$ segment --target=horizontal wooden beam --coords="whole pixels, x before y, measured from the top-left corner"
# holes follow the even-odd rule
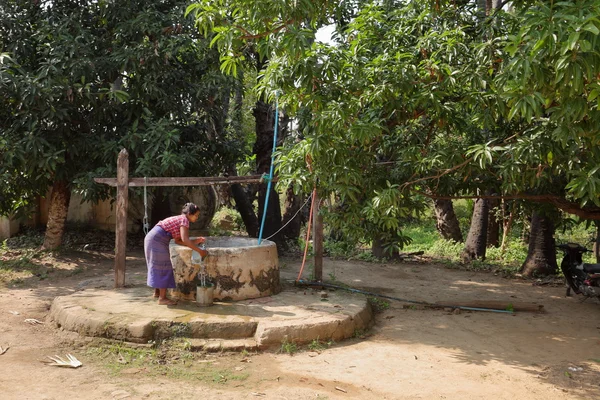
[[[129,178],[128,185],[130,187],[157,186],[203,186],[227,184],[231,184],[238,183],[242,184],[259,183],[265,180],[262,175],[251,175],[249,176],[213,177],[155,177],[141,178],[137,177],[133,178]],[[115,187],[117,186],[117,178],[94,178],[95,183],[104,184]],[[275,176],[272,181],[278,181]]]

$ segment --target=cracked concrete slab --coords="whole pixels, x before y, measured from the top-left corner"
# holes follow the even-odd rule
[[[265,348],[279,345],[285,341],[299,343],[308,343],[316,339],[341,341],[369,327],[372,320],[372,311],[365,297],[361,295],[339,291],[330,291],[325,298],[314,290],[294,287],[285,289],[277,295],[234,302],[215,302],[211,307],[202,307],[193,302],[180,301],[176,306],[158,305],[152,294],[152,289],[145,287],[133,287],[122,289],[86,289],[71,295],[58,297],[53,301],[48,318],[56,327],[91,337],[101,337],[137,343],[142,343],[172,337],[184,337],[214,347],[215,340],[221,350],[230,345],[238,349],[241,342],[245,348]]]

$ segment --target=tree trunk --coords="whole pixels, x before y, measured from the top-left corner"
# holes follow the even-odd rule
[[[550,218],[541,216],[538,212],[534,212],[532,217],[528,253],[527,257],[521,268],[521,273],[525,276],[532,277],[530,276],[548,275],[556,273],[557,269],[557,264],[554,241],[553,237],[554,233],[554,225]]]
[[[253,148],[254,154],[256,154],[257,170],[257,174],[269,174],[273,149],[274,127],[274,110],[267,103],[258,100],[253,111],[256,123],[256,141]],[[263,232],[263,238],[269,237],[281,228],[281,209],[279,201],[279,197],[272,184],[271,187]],[[258,202],[258,219],[262,221],[268,183],[260,184]],[[283,243],[283,235],[280,233],[270,239],[279,244]]]
[[[241,184],[231,184],[231,190],[232,196],[235,202],[235,207],[240,214],[246,228],[247,233],[251,237],[258,237],[259,227],[258,219],[251,203]]]
[[[520,235],[520,239],[523,245],[527,245],[530,241],[531,221],[531,217],[525,217],[523,220],[523,227]]]
[[[372,246],[371,249],[372,255],[378,259],[382,259],[386,256],[383,244],[383,241],[379,238],[374,238],[372,242]]]
[[[489,204],[490,208],[488,225],[487,234],[487,247],[494,247],[498,248],[500,245],[500,222],[498,216],[498,207],[500,204],[499,200],[495,199],[491,199]]]
[[[596,231],[596,236],[593,248],[594,256],[595,254],[596,263],[600,263],[600,221],[595,221]]]
[[[300,236],[300,232],[303,221],[303,214],[298,212],[302,204],[302,196],[296,195],[291,184],[286,191],[286,198],[284,206],[285,209],[282,222],[285,227],[282,232],[285,238],[289,240],[295,240]]]
[[[475,200],[475,204],[472,218],[470,228],[462,255],[463,262],[468,263],[476,259],[485,260],[487,237],[487,231],[489,210],[488,199],[480,199]]]
[[[451,240],[458,242],[463,242],[463,237],[460,228],[458,220],[453,209],[453,204],[451,200],[436,199],[434,202],[434,207],[436,218],[436,227],[438,231],[444,239]]]
[[[62,242],[71,194],[67,182],[63,181],[55,181],[52,188],[50,198],[47,223],[44,241],[42,248],[46,250],[50,250],[58,248]]]
[[[503,200],[502,208],[503,214],[502,222],[503,221],[502,239],[501,248],[501,254],[503,257],[508,245],[508,237],[510,232],[512,228],[516,208],[514,202],[510,210],[508,217],[506,217],[506,211],[507,207]]]

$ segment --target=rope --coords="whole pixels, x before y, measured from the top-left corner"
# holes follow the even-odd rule
[[[144,209],[143,226],[143,230],[145,235],[147,235],[149,231],[149,226],[147,210],[147,177],[144,177]]]
[[[289,219],[280,229],[270,236],[266,238],[264,238],[264,240],[268,240],[276,235],[281,231],[289,224],[290,224],[299,213],[306,205],[312,196],[312,193],[311,193],[305,202],[297,211],[292,218]]]
[[[269,200],[274,168],[274,155],[276,147],[277,140],[278,126],[278,92],[276,92],[275,97],[276,106],[275,117],[274,131],[273,142],[273,147],[271,157],[271,161],[269,177],[264,179],[268,180],[262,219],[260,229],[258,240],[258,244],[260,245],[262,241],[262,237],[267,211],[268,202]]]

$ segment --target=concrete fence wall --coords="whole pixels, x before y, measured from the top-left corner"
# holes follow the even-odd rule
[[[70,201],[67,219],[67,223],[75,223],[84,225],[88,225],[93,228],[111,231],[114,231],[116,222],[115,214],[110,200],[101,201],[97,203],[81,202],[81,196],[73,194]],[[13,236],[19,232],[21,226],[37,227],[46,225],[48,218],[48,205],[47,198],[40,198],[37,211],[27,219],[18,219],[7,217],[0,217],[0,241]],[[140,221],[143,219],[143,202],[137,199],[131,199],[130,202],[127,225],[128,232],[134,232],[141,229]]]
[[[67,218],[67,223],[74,223],[86,225],[92,228],[115,232],[116,224],[116,219],[114,207],[117,203],[110,200],[101,201],[96,203],[86,202],[82,203],[81,196],[73,193],[70,201]],[[170,207],[173,215],[179,213],[183,204],[189,201],[195,202],[201,208],[201,217],[197,223],[190,227],[190,229],[203,229],[209,224],[216,211],[218,202],[216,192],[210,185],[191,189],[182,189],[180,193],[176,191],[170,198]],[[23,220],[0,216],[0,241],[9,238],[19,232],[21,226],[30,226],[34,227],[45,226],[48,220],[48,206],[49,192],[47,198],[40,198],[36,212]],[[129,196],[127,230],[129,232],[136,232],[141,231],[144,214],[144,207],[143,198],[134,196],[130,192]],[[147,212],[151,219],[151,197]]]

